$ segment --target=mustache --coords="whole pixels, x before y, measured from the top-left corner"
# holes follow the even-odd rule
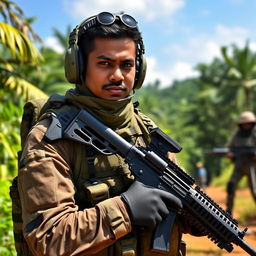
[[[117,82],[111,82],[103,85],[103,89],[105,89],[112,86],[120,86],[121,88],[125,88],[125,84],[124,86],[121,81]]]

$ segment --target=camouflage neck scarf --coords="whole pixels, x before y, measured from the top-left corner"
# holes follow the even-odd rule
[[[71,89],[67,91],[65,96],[68,102],[70,102],[79,108],[83,108],[87,110],[100,120],[105,124],[115,130],[122,130],[127,127],[134,126],[138,126],[136,120],[134,116],[134,109],[133,105],[131,101],[132,96],[129,96],[123,99],[114,101],[104,99],[94,96],[87,88],[83,90],[83,94],[79,93],[78,89]]]

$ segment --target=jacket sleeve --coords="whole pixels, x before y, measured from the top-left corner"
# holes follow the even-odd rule
[[[97,253],[112,244],[118,239],[131,231],[131,223],[125,206],[119,196],[108,199],[98,204],[93,208],[83,210],[79,210],[74,200],[75,188],[72,180],[71,157],[75,144],[66,140],[60,140],[50,145],[43,140],[44,135],[50,120],[44,119],[32,129],[29,135],[22,154],[18,178],[19,192],[21,200],[24,235],[30,247],[35,255],[88,255]]]

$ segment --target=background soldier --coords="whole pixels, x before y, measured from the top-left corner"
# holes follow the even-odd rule
[[[234,163],[234,169],[231,177],[228,183],[227,188],[227,210],[232,214],[235,193],[238,183],[245,174],[248,178],[248,181],[252,195],[256,203],[256,179],[255,175],[256,159],[256,126],[255,128],[256,119],[254,113],[247,111],[242,113],[238,121],[238,128],[235,132],[231,139],[230,143],[228,145],[230,151],[227,155]]]
[[[207,171],[203,163],[204,162],[198,162],[196,163],[197,171],[197,182],[200,187],[204,190],[206,188],[207,184]]]

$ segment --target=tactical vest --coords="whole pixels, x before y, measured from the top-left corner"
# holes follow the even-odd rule
[[[72,167],[73,171],[73,179],[76,189],[75,200],[80,210],[91,207],[100,202],[108,198],[116,196],[127,190],[134,178],[131,174],[128,166],[120,156],[116,155],[107,156],[100,154],[94,149],[82,144],[78,144],[76,148],[77,152],[75,152],[76,158]],[[164,255],[155,252],[150,252],[152,233],[141,229],[135,231],[120,239],[113,245],[105,249],[96,255],[134,256],[137,255],[143,256]],[[63,97],[56,95],[46,101],[36,101],[28,103],[24,110],[23,120],[21,126],[21,142],[23,147],[24,145],[26,136],[29,130],[37,121],[39,117],[43,118],[47,118],[47,114],[52,112],[59,113],[75,106],[66,105]],[[22,229],[22,224],[21,209],[17,186],[17,178],[15,178],[10,190],[11,197],[13,201],[13,216],[15,244],[18,255],[32,255],[23,236]],[[138,123],[141,127],[141,136],[137,136],[132,129],[128,132],[131,136],[132,143],[138,146],[145,146],[149,143],[148,139],[149,135],[148,129],[155,124],[135,107],[135,114],[137,119],[143,121]],[[171,251],[165,255],[178,256],[180,236],[179,226],[175,224],[171,239]]]
[[[233,137],[231,144],[232,147],[246,146],[251,147],[255,147],[256,143],[256,125],[251,132],[252,133],[248,136],[241,136],[239,131],[236,132]]]

